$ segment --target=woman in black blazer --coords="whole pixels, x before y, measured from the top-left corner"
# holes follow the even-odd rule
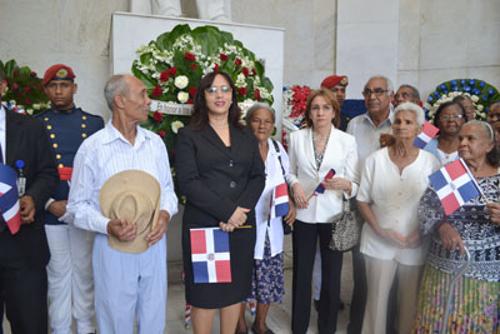
[[[221,310],[221,333],[235,333],[240,305],[250,293],[255,237],[255,223],[254,208],[265,184],[264,166],[259,154],[257,142],[253,134],[240,124],[240,110],[237,104],[236,89],[228,75],[221,72],[212,72],[202,78],[195,100],[193,113],[189,126],[181,130],[178,137],[175,152],[176,174],[180,190],[187,200],[184,213],[182,234],[186,297],[187,302],[192,305],[192,320],[194,333],[211,333],[213,318],[217,309]],[[218,227],[229,233],[232,283],[194,283],[191,257],[190,228]],[[241,228],[244,224],[250,228]]]

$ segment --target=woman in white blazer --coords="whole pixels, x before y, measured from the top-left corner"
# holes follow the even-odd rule
[[[322,281],[318,320],[319,333],[335,333],[337,318],[340,303],[340,278],[342,263],[342,253],[328,248],[331,237],[331,223],[334,216],[342,211],[344,201],[356,195],[359,181],[357,150],[355,138],[335,128],[340,120],[340,110],[335,98],[329,90],[322,89],[312,92],[308,99],[306,113],[307,128],[291,133],[290,140],[290,178],[297,209],[297,213],[293,236],[293,279],[292,330],[294,334],[306,333],[309,323],[311,296],[311,281],[316,245],[319,238],[322,263]],[[322,182],[325,189],[324,193],[314,195],[315,188]],[[332,168],[336,173],[332,179],[327,180],[323,179]]]

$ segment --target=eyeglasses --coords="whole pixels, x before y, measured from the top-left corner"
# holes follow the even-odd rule
[[[225,85],[223,86],[218,87],[216,86],[212,86],[206,89],[205,92],[212,95],[217,93],[220,92],[224,94],[230,93],[232,90],[230,86]]]
[[[366,99],[366,97],[370,97],[373,93],[376,97],[379,97],[388,92],[389,90],[386,89],[376,88],[373,90],[371,90],[367,88],[368,89],[363,90],[362,94]]]
[[[443,115],[439,117],[440,120],[445,121],[451,121],[458,120],[464,118],[464,116],[462,115]]]

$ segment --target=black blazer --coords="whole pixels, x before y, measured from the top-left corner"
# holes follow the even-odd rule
[[[258,150],[257,140],[249,130],[230,126],[231,148],[226,147],[222,141],[211,127],[207,126],[201,130],[196,130],[189,126],[181,129],[177,138],[175,153],[175,161],[177,181],[181,194],[185,195],[187,199],[184,215],[184,226],[218,226],[218,222],[227,222],[237,206],[253,209],[248,218],[247,224],[255,224],[254,209],[264,187],[265,183],[264,165]]]
[[[17,235],[12,235],[6,227],[0,234],[0,257],[26,260],[29,264],[45,266],[49,259],[49,251],[43,224],[44,206],[49,197],[54,191],[58,181],[55,158],[46,132],[42,123],[30,117],[6,110],[6,162],[15,169],[15,162],[22,159],[25,164],[24,172],[26,179],[26,195],[31,196],[34,200],[36,208],[35,222],[31,224],[23,224]]]

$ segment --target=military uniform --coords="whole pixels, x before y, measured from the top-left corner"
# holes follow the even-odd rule
[[[93,282],[91,260],[91,252],[94,235],[90,232],[82,230],[58,220],[58,218],[49,212],[48,208],[53,201],[67,200],[71,183],[71,174],[74,158],[79,147],[84,140],[95,132],[103,128],[103,118],[88,113],[79,108],[74,107],[70,110],[60,111],[51,108],[36,116],[44,125],[49,136],[50,143],[55,155],[60,180],[56,190],[46,205],[45,226],[51,257],[47,270],[49,287],[48,291],[49,303],[50,326],[53,333],[70,333],[71,327],[71,315],[75,317],[78,333],[89,333],[94,331],[93,316],[94,318]]]

